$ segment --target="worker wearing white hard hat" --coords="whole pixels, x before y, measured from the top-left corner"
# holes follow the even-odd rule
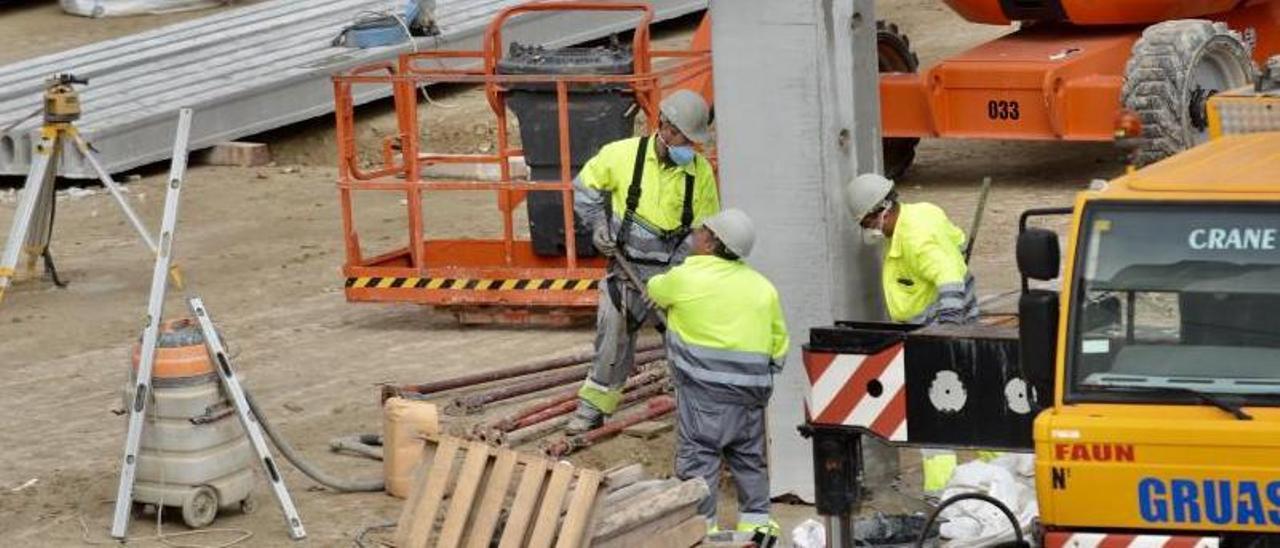
[[[899,201],[892,181],[878,174],[869,173],[858,176],[846,186],[846,202],[853,219],[861,227],[864,240],[871,243],[886,240],[882,276],[883,295],[890,318],[899,322],[925,325],[941,323],[964,324],[976,321],[978,313],[974,278],[968,267],[963,250],[967,239],[963,231],[952,223],[941,208],[929,203],[904,204]],[[923,488],[926,493],[937,493],[945,487],[957,465],[956,453],[946,450],[923,450]]]
[[[712,492],[698,507],[711,529],[716,527],[716,493],[723,459],[727,461],[738,488],[739,530],[777,536],[777,525],[769,518],[770,498],[765,435],[765,409],[772,392],[772,375],[780,371],[790,344],[777,290],[765,277],[743,262],[755,244],[754,226],[741,210],[729,209],[709,218],[694,232],[692,255],[681,265],[648,280],[647,288],[654,305],[667,310],[667,347],[677,388],[678,439],[675,469],[678,479],[705,478]]]
[[[709,141],[709,109],[702,97],[688,90],[676,91],[661,102],[658,129],[653,134],[609,143],[584,165],[574,181],[574,208],[581,222],[592,228],[593,245],[607,257],[619,253],[635,266],[641,282],[678,264],[688,255],[691,227],[719,211],[719,199],[712,166],[693,146]],[[649,315],[638,288],[629,285],[613,259],[602,283],[597,316],[596,354],[591,369],[579,393],[579,408],[566,428],[571,435],[597,427],[620,405],[623,387],[633,368],[637,333]]]
[[[973,277],[969,270],[963,251],[967,239],[965,233],[951,222],[941,208],[931,203],[900,203],[893,182],[877,174],[862,174],[849,183],[846,194],[847,204],[854,219],[862,229],[864,239],[870,242],[886,240],[882,284],[889,315],[894,321],[917,324],[950,323],[957,324],[975,321],[978,313]]]

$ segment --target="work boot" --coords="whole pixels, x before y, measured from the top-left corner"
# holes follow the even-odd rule
[[[767,524],[762,524],[739,522],[736,527],[736,531],[740,533],[750,534],[752,543],[759,548],[773,548],[776,544],[781,534],[781,529],[779,524],[775,521],[770,519]]]
[[[579,401],[579,405],[573,416],[565,427],[566,434],[571,436],[578,435],[597,428],[603,425],[605,415],[589,403],[585,401]]]

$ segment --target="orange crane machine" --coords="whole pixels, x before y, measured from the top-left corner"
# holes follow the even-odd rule
[[[946,138],[1099,141],[1121,140],[1135,147],[1135,164],[1146,165],[1207,140],[1206,100],[1218,92],[1249,84],[1254,79],[1254,64],[1280,52],[1280,1],[1264,0],[944,0],[949,7],[970,22],[998,25],[1019,24],[1016,31],[944,60],[919,72],[899,71],[881,76],[883,135],[898,140],[901,149],[891,155],[886,146],[886,174],[902,174],[913,159],[911,138]]]
[[[574,169],[602,143],[581,142],[583,108],[569,105],[583,86],[611,86],[632,99],[650,125],[659,98],[677,88],[693,89],[712,101],[710,16],[706,16],[685,51],[650,51],[648,33],[652,9],[645,3],[553,1],[518,6],[501,12],[489,26],[480,51],[435,51],[404,55],[398,63],[363,67],[334,78],[339,154],[339,181],[347,255],[343,270],[348,300],[414,302],[452,309],[463,321],[561,321],[593,313],[603,265],[579,230],[566,231],[573,218],[570,184]],[[1013,32],[922,69],[907,36],[891,22],[877,22],[877,50],[880,78],[883,171],[890,177],[902,176],[913,161],[921,138],[1114,141],[1134,148],[1134,164],[1146,165],[1208,140],[1207,100],[1220,91],[1251,84],[1255,76],[1254,61],[1280,53],[1280,0],[943,0],[956,13],[975,23],[1018,26]],[[502,73],[502,25],[514,16],[535,11],[603,11],[644,12],[632,38],[633,63],[625,74]],[[434,153],[423,149],[419,136],[417,88],[434,82],[484,85],[499,129],[494,152],[485,154]],[[433,238],[424,233],[422,201],[436,191],[482,191],[495,193],[503,220],[501,239]],[[538,85],[557,96],[556,124],[543,124],[525,135],[524,147],[558,148],[564,165],[535,168],[529,180],[514,179],[508,163],[526,151],[511,145],[506,123],[512,95]],[[400,129],[385,141],[379,167],[366,171],[356,153],[352,88],[370,85],[393,86]],[[352,194],[369,190],[404,192],[409,234],[403,245],[369,257],[361,247]],[[426,166],[445,163],[494,164],[501,171],[497,181],[424,180]],[[513,217],[521,207],[529,207],[531,238],[519,236]],[[548,223],[547,212],[564,214]]]

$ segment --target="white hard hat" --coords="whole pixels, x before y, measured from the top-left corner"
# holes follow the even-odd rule
[[[849,182],[845,190],[846,204],[856,223],[876,209],[892,192],[894,187],[893,181],[875,173],[865,173],[859,175]]]
[[[743,211],[736,209],[727,209],[703,221],[703,226],[713,233],[728,249],[741,258],[747,257],[751,251],[754,244],[755,234],[753,223]]]
[[[679,130],[684,136],[698,144],[703,144],[710,140],[709,127],[709,107],[701,95],[686,89],[681,89],[671,94],[661,101],[660,108],[660,113]]]

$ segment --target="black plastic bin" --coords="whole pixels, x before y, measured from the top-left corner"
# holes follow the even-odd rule
[[[634,95],[629,86],[621,84],[573,84],[569,90],[570,169],[573,176],[603,145],[632,135],[635,121]],[[526,160],[532,181],[560,181],[561,167],[557,97],[554,83],[512,84],[507,94],[507,106],[517,117]],[[632,72],[633,56],[629,48],[618,46],[549,49],[512,43],[508,55],[498,62],[498,74],[628,74]],[[553,192],[529,192],[526,202],[534,253],[544,256],[566,256],[561,194]],[[590,243],[590,227],[586,227],[575,217],[577,255],[581,257],[595,256],[596,252]]]

